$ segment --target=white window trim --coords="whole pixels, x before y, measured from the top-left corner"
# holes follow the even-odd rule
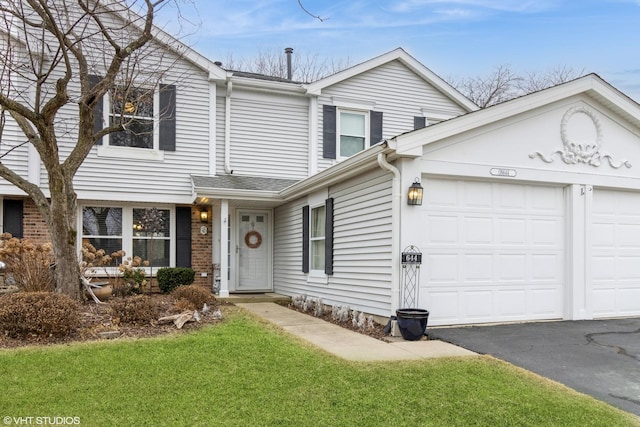
[[[423,107],[421,110],[422,115],[426,120],[425,126],[438,123],[455,117],[455,115],[449,114],[444,114],[440,112],[436,112],[430,108]]]
[[[83,230],[83,220],[82,211],[84,207],[105,207],[122,208],[122,220],[123,224],[122,235],[122,248],[125,252],[127,257],[132,256],[133,248],[133,209],[141,209],[154,207],[160,209],[169,210],[170,220],[170,239],[169,267],[175,267],[176,261],[176,226],[175,205],[153,204],[130,204],[108,203],[101,202],[97,203],[85,202],[78,206],[78,230]],[[152,266],[150,267],[143,267],[146,273],[150,275],[152,267],[154,275],[161,266]],[[81,254],[83,234],[81,232],[77,247],[78,253]],[[101,268],[96,273],[96,277],[106,277],[107,275]],[[118,273],[116,267],[108,268],[109,275]]]
[[[160,100],[160,93],[159,86],[154,87],[153,102],[154,115],[153,116],[153,149],[134,147],[110,146],[110,135],[103,136],[103,144],[98,146],[97,156],[120,159],[132,159],[139,160],[160,161],[164,161],[164,151],[159,149],[159,122]],[[111,115],[111,97],[109,91],[103,98],[103,123],[109,124]]]
[[[344,160],[352,156],[343,156],[341,153],[341,113],[345,113],[356,114],[364,116],[364,128],[365,132],[364,137],[363,147],[362,151],[366,149],[369,145],[370,141],[370,115],[369,110],[361,110],[342,108],[337,108],[336,115],[336,159]]]
[[[313,209],[317,208],[321,206],[326,206],[326,200],[328,197],[328,189],[324,189],[313,193],[308,196],[309,214],[309,271],[308,275],[309,279],[326,279],[327,277],[323,268],[322,270],[313,269],[311,255],[312,257],[311,241],[312,227]],[[326,241],[326,234],[325,236],[325,243]]]

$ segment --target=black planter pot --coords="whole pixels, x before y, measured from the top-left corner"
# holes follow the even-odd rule
[[[397,320],[398,326],[402,335],[405,340],[419,340],[424,335],[426,328],[429,314],[428,310],[415,308],[409,308],[407,309],[400,309],[396,310]]]

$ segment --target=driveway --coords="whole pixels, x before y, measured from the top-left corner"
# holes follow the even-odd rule
[[[640,318],[625,319],[549,322],[444,328],[427,328],[429,339],[438,339],[455,344],[481,354],[488,354],[549,378],[629,412],[640,415]]]

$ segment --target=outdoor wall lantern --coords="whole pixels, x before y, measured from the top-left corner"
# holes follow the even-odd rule
[[[208,211],[206,208],[202,208],[200,212],[200,219],[202,223],[207,223],[208,221]]]
[[[409,187],[408,194],[408,205],[422,205],[423,193],[423,188],[419,182],[418,178],[416,178],[413,184]]]

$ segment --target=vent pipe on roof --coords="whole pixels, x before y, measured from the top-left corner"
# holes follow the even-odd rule
[[[287,78],[288,80],[292,80],[292,58],[293,48],[287,47],[289,48],[285,48],[285,52],[287,59]]]

